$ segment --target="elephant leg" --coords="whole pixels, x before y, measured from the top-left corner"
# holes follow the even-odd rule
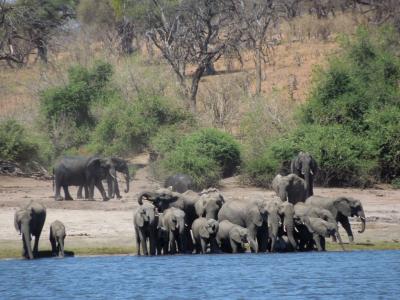
[[[52,249],[52,255],[55,256],[56,254],[57,249],[56,244],[56,242],[54,238],[52,237],[50,237],[50,241]]]
[[[34,256],[37,256],[38,254],[38,246],[39,242],[40,234],[36,235],[35,238],[33,252]]]
[[[79,186],[78,189],[77,195],[77,199],[82,199],[83,198],[82,195],[83,186]]]
[[[122,197],[120,193],[119,186],[118,187],[118,182],[115,182],[115,194],[118,199],[121,199]]]
[[[347,216],[340,215],[338,219],[338,220],[345,230],[348,236],[349,240],[350,243],[354,243],[354,237],[352,232],[351,227],[349,220]]]
[[[108,197],[111,199],[115,198],[114,197],[113,186],[113,182],[111,176],[108,175],[107,178],[107,183]]]
[[[172,232],[170,232],[169,237],[169,253],[171,254],[175,254],[176,252],[176,245],[175,234]]]
[[[73,199],[69,192],[68,187],[67,185],[63,185],[63,188],[65,196],[65,200],[73,200]]]
[[[155,233],[151,232],[150,235],[149,239],[150,255],[155,255],[156,253],[156,242],[157,238]]]
[[[202,238],[200,238],[201,253],[204,254],[206,253],[207,249],[207,245],[206,241]]]
[[[108,201],[109,199],[106,194],[103,186],[101,181],[96,181],[98,182],[95,182],[96,187],[98,188],[102,196],[103,200],[104,201]]]
[[[62,201],[63,199],[60,193],[61,191],[61,187],[60,183],[56,181],[56,186],[55,191],[56,189],[55,196],[55,200],[58,201]]]
[[[137,230],[135,226],[136,245],[137,255],[139,256],[141,255],[140,248],[140,238],[138,230]]]
[[[316,244],[318,251],[323,251],[323,248],[321,244],[321,240],[319,235],[315,233],[313,234],[313,238]]]
[[[268,246],[268,236],[269,234],[267,226],[262,226],[258,228],[257,229],[257,236],[258,248],[258,252],[267,252]]]
[[[89,195],[88,200],[89,200],[93,201],[94,199],[94,187],[95,185],[94,180],[91,180],[88,187]]]
[[[22,241],[23,245],[22,252],[22,257],[27,258],[29,258],[27,246],[26,242],[23,236],[22,237]]]
[[[230,244],[232,251],[232,253],[236,253],[238,252],[238,248],[236,242],[234,240],[230,239]]]
[[[147,256],[148,254],[147,246],[147,242],[145,234],[140,229],[139,234],[139,235],[141,243],[143,254],[143,255]]]

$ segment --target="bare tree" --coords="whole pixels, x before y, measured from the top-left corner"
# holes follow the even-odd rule
[[[236,5],[235,10],[243,27],[244,37],[245,42],[249,45],[253,52],[256,71],[256,94],[261,94],[262,70],[262,66],[263,62],[267,56],[268,47],[267,34],[269,29],[277,22],[279,14],[282,10],[282,7],[279,0],[239,0],[234,2]]]
[[[367,15],[371,16],[370,21],[378,25],[386,23],[392,23],[395,28],[400,32],[400,2],[397,0],[352,0],[360,6],[362,12]]]
[[[207,68],[220,58],[229,47],[236,44],[240,37],[240,33],[235,25],[235,21],[233,17],[233,8],[231,1],[195,0],[183,0],[178,2],[174,2],[174,6],[168,5],[172,1],[153,0],[153,6],[149,12],[149,26],[148,35],[170,65],[176,74],[185,96],[188,100],[188,105],[192,112],[196,112],[196,100],[199,83]],[[193,70],[188,83],[187,74],[189,66]]]

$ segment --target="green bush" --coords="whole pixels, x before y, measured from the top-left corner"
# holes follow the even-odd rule
[[[117,98],[108,105],[101,114],[100,119],[92,135],[89,148],[98,153],[102,153],[108,155],[122,155],[131,152],[137,152],[142,150],[147,147],[150,140],[158,131],[161,126],[192,121],[192,117],[174,104],[169,99],[155,95],[149,94],[140,94],[135,101],[130,102]]]
[[[317,176],[317,181],[324,186],[365,186],[376,180],[389,182],[400,175],[400,80],[399,35],[392,30],[385,28],[375,32],[361,28],[355,37],[344,41],[342,53],[329,61],[328,68],[316,72],[315,85],[310,98],[301,108],[299,125],[283,137],[268,143],[262,155],[246,161],[244,179],[258,185],[268,186],[271,180],[278,172],[287,173],[290,159],[301,150],[309,152],[318,160],[320,170]]]
[[[198,189],[216,185],[220,178],[232,175],[240,164],[240,151],[239,144],[228,134],[215,129],[201,129],[185,136],[171,148],[167,147],[167,152],[162,154],[161,167],[165,169],[169,174],[182,173],[190,175],[194,178],[195,184]]]
[[[93,102],[108,98],[113,91],[107,89],[107,85],[113,73],[111,65],[107,63],[99,62],[91,69],[87,69],[81,66],[71,67],[68,72],[69,83],[64,86],[50,88],[42,92],[41,97],[41,107],[46,120],[50,122],[54,120],[57,122],[61,118],[67,118],[76,123],[77,127],[89,125],[93,125],[94,120],[90,112],[90,107]]]
[[[39,145],[31,140],[28,136],[25,129],[19,124],[14,120],[8,120],[0,123],[0,158],[6,160],[14,161],[24,163],[38,158]]]

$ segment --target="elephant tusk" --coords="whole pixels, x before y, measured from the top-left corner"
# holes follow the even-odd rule
[[[295,232],[299,233],[298,229],[295,227],[294,228]]]

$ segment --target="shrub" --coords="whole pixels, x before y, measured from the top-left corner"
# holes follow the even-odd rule
[[[39,146],[29,138],[24,128],[14,120],[8,120],[0,123],[0,158],[6,160],[17,161],[15,162],[25,163],[31,160],[37,159],[38,156]]]
[[[239,144],[228,134],[215,129],[202,129],[187,135],[168,152],[163,154],[163,158],[160,164],[169,174],[180,173],[184,173],[192,176],[198,189],[215,185],[221,177],[229,176],[233,174],[240,163],[240,153]]]
[[[155,95],[149,94],[140,94],[134,102],[130,102],[117,98],[108,105],[101,114],[99,122],[94,131],[91,138],[90,148],[96,152],[108,155],[122,155],[132,151],[137,152],[142,150],[148,145],[150,138],[157,134],[159,127],[170,124],[174,124],[184,122],[191,122],[191,116],[172,103],[169,99]]]

